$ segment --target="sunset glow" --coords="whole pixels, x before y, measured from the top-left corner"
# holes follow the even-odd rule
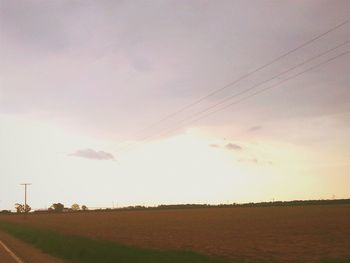
[[[349,198],[350,182],[350,73],[349,39],[350,25],[345,24],[238,82],[232,88],[220,89],[235,80],[343,22],[349,14],[349,1],[323,3],[315,10],[315,1],[289,1],[272,5],[242,1],[192,1],[180,4],[176,1],[150,3],[144,0],[136,7],[133,2],[89,2],[49,1],[46,5],[30,0],[18,5],[16,1],[1,1],[0,16],[0,179],[0,209],[13,209],[14,202],[22,202],[23,194],[19,183],[30,182],[30,202],[33,208],[45,208],[56,202],[70,204],[77,202],[93,207],[190,203],[208,203],[212,204],[280,200]],[[275,87],[255,95],[250,94],[272,85]],[[270,79],[274,76],[291,68],[289,73]],[[225,110],[219,103],[227,98]],[[325,62],[304,73],[306,68]]]

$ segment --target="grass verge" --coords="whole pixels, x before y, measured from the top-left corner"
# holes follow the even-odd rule
[[[98,262],[111,263],[173,263],[224,263],[228,261],[222,259],[209,257],[188,251],[169,251],[145,249],[122,245],[111,242],[91,239],[77,236],[64,235],[54,231],[35,228],[7,222],[0,222],[0,228],[15,237],[25,242],[33,245],[48,254],[61,258],[67,262],[92,263]]]

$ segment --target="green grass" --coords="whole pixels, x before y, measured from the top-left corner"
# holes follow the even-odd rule
[[[197,263],[224,263],[228,261],[222,259],[209,257],[188,251],[169,251],[145,249],[122,245],[107,241],[97,240],[76,236],[63,235],[54,231],[41,229],[5,222],[0,222],[0,228],[15,237],[25,242],[33,245],[43,251],[49,254],[63,259],[68,262],[101,263],[99,262],[110,263]]]

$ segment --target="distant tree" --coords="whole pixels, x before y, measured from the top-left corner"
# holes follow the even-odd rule
[[[53,203],[49,209],[49,211],[59,212],[63,212],[64,206],[63,204],[59,203],[54,203],[54,205]]]
[[[79,204],[76,204],[76,203],[72,205],[71,208],[73,211],[77,211],[81,209],[80,208]]]
[[[19,213],[26,213],[31,211],[31,207],[27,204],[26,206],[22,204],[16,203],[15,206],[16,212]]]
[[[31,207],[27,204],[25,207],[25,211],[23,211],[27,213],[31,211]]]
[[[89,209],[88,208],[86,205],[82,205],[81,208],[84,212],[85,211]]]
[[[15,207],[17,213],[21,213],[23,210],[23,205],[18,203],[17,204],[16,202]]]

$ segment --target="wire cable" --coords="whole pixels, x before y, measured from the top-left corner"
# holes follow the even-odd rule
[[[234,86],[243,80],[258,72],[267,67],[284,58],[300,49],[305,47],[318,40],[324,36],[342,27],[350,22],[350,18],[341,23],[320,34],[298,46],[277,57],[257,68],[247,73],[235,80],[218,89],[214,90],[208,94],[187,105],[172,113],[171,113],[150,125],[141,130],[143,131],[148,130],[169,119],[190,108],[200,103],[210,97],[217,94],[222,91]]]
[[[210,110],[234,98],[244,94],[272,80],[276,79],[289,72],[295,70],[295,69],[304,65],[331,52],[337,49],[350,43],[350,40],[348,40],[334,47],[316,55],[292,67],[275,75],[274,76],[263,81],[251,87],[240,92],[227,97],[220,101],[216,103],[211,105],[205,109],[196,113],[192,114],[189,118],[187,116],[186,118],[181,120],[180,123],[182,123],[197,116]],[[146,136],[142,138],[141,137],[141,141],[146,140],[150,137]]]
[[[327,64],[337,59],[350,53],[350,50],[348,50],[324,61],[310,67],[279,82],[267,87],[257,91],[229,104],[222,107],[216,110],[190,120],[186,123],[182,125],[176,126],[175,128],[169,129],[167,131],[145,138],[143,142],[139,143],[138,145],[142,144],[147,143],[146,139],[147,140],[166,135],[187,125],[192,124],[202,119],[218,112],[226,109],[232,106],[240,103],[258,95],[259,94],[271,89],[284,83],[299,76],[308,72],[323,65]],[[321,56],[320,55],[320,54],[306,61],[308,61],[309,62],[314,59]],[[202,112],[201,113],[208,111],[206,110]],[[334,50],[336,48],[334,48],[330,50]],[[284,75],[287,72],[283,72]],[[252,88],[248,89],[252,91]],[[344,43],[340,45],[341,47]],[[300,64],[304,64],[306,63],[302,63]],[[294,69],[297,67],[293,67]],[[345,42],[346,43],[350,41]]]
[[[342,53],[336,56],[326,60],[313,66],[308,68],[305,70],[298,73],[279,82],[255,92],[239,100],[233,102],[207,114],[201,116],[192,120],[189,122],[184,125],[187,125],[192,124],[202,119],[218,112],[226,109],[234,105],[238,104],[266,91],[276,87],[283,83],[284,83],[299,76],[308,72],[323,65],[327,64],[337,59],[350,53],[350,50],[347,51]],[[170,131],[166,132],[168,133],[181,128],[185,126],[183,125],[180,126],[175,128]],[[161,134],[160,136],[161,136],[165,134]]]

